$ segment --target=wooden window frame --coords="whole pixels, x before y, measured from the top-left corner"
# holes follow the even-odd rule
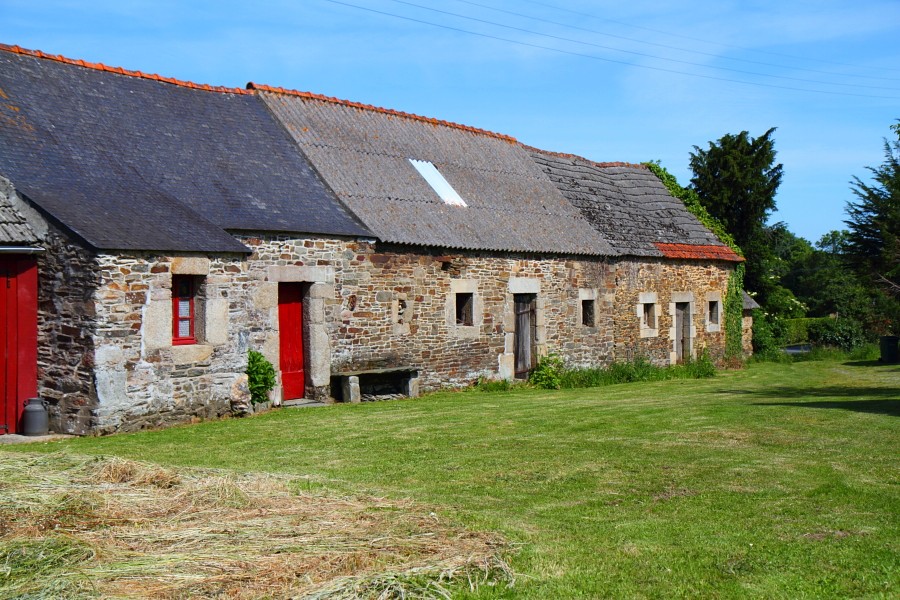
[[[172,345],[189,345],[197,343],[196,334],[196,308],[197,278],[190,275],[172,275]],[[180,314],[180,301],[184,299],[189,299],[189,315],[185,316]],[[179,336],[180,329],[179,324],[184,321],[189,321],[189,336]],[[189,291],[189,295],[180,295],[181,287],[186,281]]]

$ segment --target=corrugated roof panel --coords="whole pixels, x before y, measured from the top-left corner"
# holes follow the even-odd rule
[[[489,250],[610,255],[615,252],[542,173],[521,146],[501,138],[438,123],[289,94],[261,92],[261,97],[281,121],[328,184],[381,240],[405,244]],[[464,210],[442,203],[430,185],[410,167],[410,157],[433,164],[468,205]]]

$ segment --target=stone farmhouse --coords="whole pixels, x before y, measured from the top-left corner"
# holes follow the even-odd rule
[[[340,401],[469,385],[479,378],[522,378],[549,351],[576,365],[601,365],[642,355],[664,365],[707,351],[715,358],[725,351],[724,304],[729,275],[740,259],[708,231],[643,166],[600,163],[526,147],[510,137],[452,123],[317,95],[250,84],[247,89],[211,87],[0,45],[0,262],[7,283],[0,314],[0,336],[5,358],[0,384],[0,434],[16,432],[23,402],[34,395],[48,400],[52,430],[80,434],[125,431],[223,415],[246,393],[247,351],[260,350],[276,367],[275,405],[313,400]]]

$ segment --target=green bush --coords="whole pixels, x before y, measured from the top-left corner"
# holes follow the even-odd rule
[[[828,317],[820,317],[818,318],[796,318],[783,320],[785,335],[784,341],[786,345],[793,344],[801,344],[810,342],[809,329],[811,327],[822,326],[817,324],[833,321]]]
[[[256,351],[250,350],[248,354],[248,364],[246,372],[248,376],[252,403],[256,404],[268,401],[268,392],[274,388],[276,381],[275,370],[272,364],[260,353]]]
[[[858,321],[844,318],[837,319],[829,319],[811,324],[809,328],[809,339],[811,343],[817,346],[833,347],[848,351],[863,345],[868,341],[862,326]]]
[[[541,357],[537,365],[532,371],[527,381],[535,387],[543,389],[560,389],[561,380],[561,376],[565,369],[564,363],[558,355],[552,353],[545,356]]]

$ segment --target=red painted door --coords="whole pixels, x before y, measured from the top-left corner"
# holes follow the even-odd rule
[[[17,433],[24,403],[27,399],[37,395],[37,271],[36,262],[32,257],[9,255],[0,257],[0,356],[2,363],[0,370],[0,434]]]
[[[304,353],[303,340],[303,283],[279,283],[279,325],[280,347],[280,366],[284,400],[303,398],[305,393]]]

